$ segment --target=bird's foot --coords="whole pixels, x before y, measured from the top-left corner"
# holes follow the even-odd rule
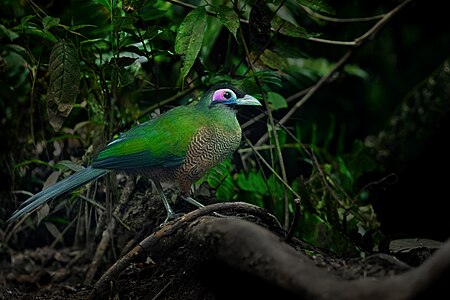
[[[189,196],[181,196],[182,199],[187,202],[199,208],[201,208],[205,206],[199,202],[191,197]]]
[[[182,199],[191,204],[198,207],[198,208],[202,208],[205,206],[199,202],[191,197],[189,196],[182,196],[181,195]],[[221,217],[223,218],[227,216],[225,216],[215,212],[213,212],[213,215],[217,217]]]
[[[174,213],[173,211],[169,213],[168,213],[164,221],[160,226],[161,227],[165,226],[168,222],[172,221],[184,215],[183,213]]]

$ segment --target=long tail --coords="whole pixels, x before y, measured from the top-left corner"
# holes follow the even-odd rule
[[[108,170],[100,169],[95,169],[91,167],[87,167],[60,181],[36,194],[25,201],[19,207],[11,216],[7,221],[9,223],[15,220],[25,214],[32,211],[41,205],[56,197],[82,186],[95,179],[103,176],[109,172]]]

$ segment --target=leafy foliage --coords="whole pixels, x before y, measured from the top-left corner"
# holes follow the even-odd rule
[[[91,0],[58,6],[55,1],[45,7],[24,5],[15,1],[6,1],[0,20],[0,103],[2,125],[7,125],[9,130],[3,133],[2,140],[13,155],[2,153],[2,163],[8,166],[12,187],[37,191],[54,170],[75,170],[79,163],[88,162],[103,144],[117,133],[132,126],[137,121],[144,121],[173,105],[185,104],[197,96],[200,90],[217,83],[227,82],[242,88],[265,103],[268,111],[258,116],[238,115],[245,125],[244,134],[254,141],[267,132],[269,142],[257,144],[253,150],[244,144],[237,159],[227,161],[213,169],[205,179],[216,192],[216,198],[225,201],[246,201],[267,208],[281,220],[291,219],[296,209],[295,199],[300,195],[302,218],[295,228],[298,236],[323,247],[342,253],[352,252],[361,239],[371,235],[377,241],[379,224],[371,203],[366,175],[379,169],[363,143],[357,128],[366,122],[364,115],[356,116],[365,109],[364,103],[355,104],[334,93],[318,97],[330,101],[317,100],[317,106],[306,114],[295,114],[283,127],[276,122],[293,106],[300,107],[298,94],[306,95],[316,81],[333,72],[340,50],[329,49],[327,45],[311,46],[311,40],[333,32],[319,14],[333,15],[338,8],[323,0],[273,1],[211,1],[199,2],[127,0],[121,1]],[[383,90],[370,81],[372,74],[366,69],[354,63],[347,64],[327,81],[343,85],[345,80],[377,90],[367,97],[371,109],[384,106],[372,99],[383,99]],[[41,211],[40,220],[55,220],[50,211]],[[59,229],[49,224],[46,229],[54,236],[59,235]],[[371,120],[376,123],[378,116],[375,112]],[[254,149],[262,156],[250,154]]]

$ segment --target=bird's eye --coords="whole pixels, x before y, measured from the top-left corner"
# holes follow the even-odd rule
[[[234,103],[234,102],[237,98],[235,94],[232,90],[228,89],[220,89],[215,91],[212,98],[211,103],[223,103],[227,105],[229,104],[230,105]]]

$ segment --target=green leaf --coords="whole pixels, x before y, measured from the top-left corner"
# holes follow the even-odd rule
[[[23,29],[24,29],[29,26],[28,24],[30,20],[34,18],[34,15],[28,15],[24,17],[21,20],[21,22],[19,26],[18,24],[18,28]]]
[[[363,79],[368,79],[369,77],[368,73],[364,70],[359,67],[359,66],[352,64],[348,64],[344,66],[344,71],[349,74],[352,75],[359,77]]]
[[[181,55],[185,55],[184,61],[180,73],[182,81],[184,83],[184,79],[189,72],[193,65],[201,48],[206,26],[206,11],[204,7],[198,7],[191,11],[185,18],[179,27],[178,30],[175,42],[175,52]]]
[[[277,177],[273,174],[272,174],[268,177],[267,181],[267,185],[269,188],[270,192],[275,199],[283,199],[284,197],[284,190],[285,190],[284,186]]]
[[[216,166],[210,170],[207,174],[206,179],[209,185],[213,188],[218,188],[222,182],[226,177],[231,175],[231,174],[228,169],[228,167],[232,165],[231,164],[228,159],[222,163]]]
[[[47,16],[42,20],[43,28],[43,29],[45,32],[49,30],[50,28],[58,25],[60,21],[60,18],[55,18],[48,16]]]
[[[12,41],[18,37],[20,36],[15,32],[7,28],[3,25],[0,24],[0,33],[7,37]]]
[[[274,16],[271,22],[272,27],[274,27],[277,31],[279,28],[279,33],[292,37],[301,38],[305,38],[317,36],[320,34],[312,33],[308,33],[305,28],[301,27],[302,26],[295,25],[290,22],[283,19],[277,16]]]
[[[260,85],[266,90],[271,89],[267,87],[274,86],[274,85],[280,87],[282,86],[281,82],[281,78],[280,74],[274,71],[270,70],[262,70],[264,71],[259,71],[252,74],[248,74],[244,79],[231,82],[233,84],[244,89],[247,93],[252,94],[256,94],[260,93]],[[255,77],[260,82],[257,85]]]
[[[51,33],[47,31],[43,31],[43,30],[36,28],[27,28],[23,31],[27,34],[34,35],[43,38],[52,42],[55,43],[57,42],[57,38]]]
[[[50,77],[50,81],[47,96],[47,110],[49,117],[49,121],[53,128],[57,131],[61,128],[64,121],[72,109],[78,93],[80,77],[80,67],[76,49],[74,44],[71,41],[63,40],[55,44],[50,55],[49,69]]]
[[[284,186],[278,178],[273,174],[271,174],[267,179],[267,185],[269,188],[269,193],[274,205],[273,208],[275,214],[279,219],[283,218],[284,214],[284,194],[285,188]]]
[[[345,178],[346,179],[351,183],[353,182],[353,177],[345,162],[342,158],[343,157],[337,156],[337,158],[336,158],[339,168],[340,172]]]
[[[237,184],[240,189],[245,191],[254,192],[263,195],[267,195],[269,190],[265,180],[260,172],[255,172],[257,171],[253,170],[246,175],[242,173],[239,173],[237,179]]]
[[[236,194],[236,189],[231,172],[233,167],[229,159],[224,161],[209,171],[206,179],[208,183],[212,188],[216,189],[215,197],[219,200],[226,201],[232,201]]]
[[[237,42],[237,29],[239,28],[240,22],[239,17],[234,10],[224,5],[219,5],[221,6],[213,6],[213,8],[218,15],[219,19],[224,26],[228,28],[228,30],[232,33],[236,40]]]
[[[277,110],[282,108],[286,108],[288,107],[286,99],[281,95],[275,92],[268,92],[267,95],[267,99],[269,103],[269,107],[273,110]]]
[[[16,25],[15,29],[22,31],[27,34],[32,35],[38,36],[48,40],[54,43],[58,42],[57,41],[56,37],[54,35],[47,31],[45,31],[39,28],[38,27],[35,23],[29,21],[35,17],[31,15],[27,15],[29,16],[26,16],[21,19],[21,23],[17,26]]]
[[[297,227],[298,233],[304,240],[318,247],[331,250],[337,255],[350,257],[359,255],[358,251],[348,238],[344,236],[337,230],[327,222],[319,216],[307,210],[302,209],[302,216]]]

